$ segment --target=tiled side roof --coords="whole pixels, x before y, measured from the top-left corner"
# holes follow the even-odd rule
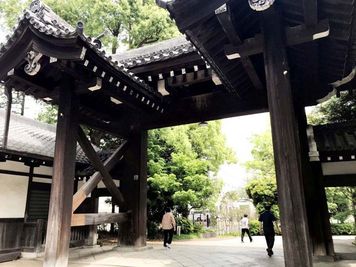
[[[12,113],[11,115],[8,139],[8,144],[7,149],[13,151],[52,158],[54,157],[56,130],[55,125],[51,125],[33,120],[22,116],[17,115]],[[0,109],[0,149],[3,149],[3,135],[5,119],[5,111]],[[84,163],[89,163],[84,153],[81,149],[79,145],[77,145],[76,153],[77,152],[76,158],[77,162]]]
[[[174,58],[182,55],[191,53],[196,51],[195,47],[183,36],[180,36],[175,38],[160,42],[150,45],[135,49],[129,50],[119,54],[113,55],[113,59],[116,60],[122,64],[127,68],[131,68],[152,63]]]
[[[353,122],[331,124],[316,126],[313,127],[314,133],[314,138],[319,152],[331,152],[352,151],[356,151],[356,121],[352,121]]]
[[[105,55],[105,51],[99,48],[92,38],[86,36],[72,27],[65,21],[56,14],[46,5],[39,0],[33,0],[28,10],[27,8],[19,19],[18,26],[15,28],[12,36],[7,36],[7,40],[6,43],[0,46],[0,56],[2,56],[17,40],[28,24],[38,32],[61,39],[68,39],[79,38],[86,43],[89,49],[92,49],[98,56],[102,58],[110,65],[123,74],[131,79],[132,81],[152,94],[159,96],[161,96],[141,79],[128,70],[124,65],[115,60],[110,56]]]

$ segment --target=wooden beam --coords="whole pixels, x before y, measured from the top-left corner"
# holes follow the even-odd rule
[[[236,31],[232,22],[232,15],[230,10],[230,6],[227,2],[225,4],[216,10],[215,13],[223,29],[231,44],[235,46],[240,45],[241,45],[242,42],[237,32]],[[264,87],[251,61],[248,57],[243,57],[245,58],[241,58],[241,62],[251,81],[255,88],[261,91]]]
[[[54,161],[53,170],[53,176],[51,190],[46,240],[45,253],[43,267],[60,267],[67,266],[69,253],[70,231],[72,208],[72,197],[74,184],[73,181],[75,174],[76,140],[78,125],[77,117],[78,115],[78,104],[73,94],[73,85],[68,81],[63,81],[62,87],[60,91],[59,102]]]
[[[259,113],[268,111],[266,97],[260,94],[258,97],[252,97],[249,99],[238,99],[230,96],[230,94],[222,92],[215,92],[202,95],[194,96],[180,99],[170,104],[165,112],[159,116],[142,117],[141,126],[146,129],[165,127],[211,120],[223,119],[224,118],[245,115]]]
[[[213,14],[215,10],[226,2],[226,0],[222,0],[208,1],[203,3],[199,0],[191,0],[189,1],[173,1],[167,3],[166,7],[177,21],[177,25],[179,25],[179,29],[183,32],[193,25],[203,20]]]
[[[305,24],[308,26],[315,26],[318,22],[318,13],[317,4],[317,0],[303,0],[304,18]]]
[[[170,68],[170,70],[167,70],[167,60],[163,61],[153,62],[149,64],[139,66],[131,68],[130,71],[131,71],[137,75],[143,74],[146,76],[150,75],[153,76],[157,75],[163,71],[169,72],[171,70],[177,70],[187,66],[188,65],[192,65],[196,64],[197,65],[201,65],[205,64],[200,55],[196,53],[196,51],[193,52],[188,54],[185,54],[176,58],[170,59],[168,60]]]
[[[5,94],[7,98],[6,109],[6,111],[4,123],[3,142],[4,143],[2,145],[5,150],[7,147],[8,137],[10,121],[11,112],[12,102],[12,88],[5,86]]]
[[[72,217],[71,227],[77,226],[92,225],[97,225],[105,223],[118,223],[125,222],[128,218],[128,217],[127,213],[94,213],[90,214],[73,214]]]
[[[274,8],[270,8],[262,13],[262,19],[261,24],[264,37],[264,58],[267,86],[268,105],[270,112],[275,160],[277,183],[280,212],[283,236],[283,244],[285,263],[286,267],[309,267],[313,266],[311,248],[308,236],[308,228],[303,186],[302,179],[301,153],[300,142],[298,134],[298,126],[295,114],[293,97],[289,77],[289,70],[284,33],[282,26],[281,19]]]
[[[103,179],[103,177],[100,172],[96,172],[89,180],[89,181],[84,184],[74,195],[73,197],[73,201],[72,212],[74,212],[86,198],[96,187],[99,182]],[[120,160],[120,159],[126,150],[128,146],[128,142],[127,141],[123,141],[123,142],[108,159],[104,162],[104,166],[108,172],[110,172]]]
[[[109,172],[105,167],[101,161],[99,157],[93,148],[91,144],[87,138],[83,130],[79,127],[78,136],[78,141],[79,143],[89,160],[92,164],[96,170],[98,170],[101,174],[103,178],[102,179],[105,185],[108,189],[112,195],[113,199],[116,203],[122,207],[125,206],[125,202],[123,197],[120,191],[116,186]]]
[[[345,174],[343,175],[327,175],[323,177],[323,179],[325,187],[335,187],[352,186],[356,186],[356,174]]]
[[[286,46],[293,46],[304,43],[313,41],[321,38],[328,37],[330,29],[328,20],[321,20],[318,24],[314,26],[300,25],[293,27],[289,27],[285,28]],[[237,46],[233,45],[225,45],[225,53],[228,59],[233,59],[247,57],[252,55],[257,54],[263,53],[263,37],[260,33],[254,37],[249,39],[244,40],[242,44]]]

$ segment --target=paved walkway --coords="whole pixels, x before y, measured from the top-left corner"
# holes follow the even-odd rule
[[[208,267],[212,266],[216,267],[220,266],[265,267],[280,267],[284,266],[282,243],[281,237],[277,237],[274,250],[275,254],[272,258],[267,257],[265,249],[265,242],[263,237],[254,237],[252,244],[246,239],[245,243],[241,243],[238,238],[224,239],[215,239],[184,241],[176,241],[170,250],[162,247],[161,243],[153,242],[148,243],[151,248],[140,251],[114,250],[108,246],[91,249],[75,249],[71,251],[70,262],[69,267],[144,267],[185,266],[190,267],[201,266]],[[0,264],[0,267],[42,267],[42,259],[22,259],[12,262]],[[351,245],[352,238],[346,238],[336,239],[336,247],[343,252],[352,252],[356,253],[356,248]],[[313,266],[320,267],[349,267],[356,266],[356,260],[352,261],[342,261],[334,263],[317,263]]]

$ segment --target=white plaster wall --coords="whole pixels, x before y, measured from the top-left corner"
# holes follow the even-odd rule
[[[28,176],[19,176],[4,174],[0,174],[0,186],[1,190],[0,199],[0,218],[23,218],[25,213],[27,195],[28,185]],[[4,170],[8,170],[25,172],[29,172],[29,167],[24,165],[23,163],[10,161],[0,162],[0,169]]]
[[[13,171],[24,172],[28,173],[29,171],[29,167],[25,165],[23,164],[25,163],[15,161],[11,161],[7,160],[6,162],[0,162],[0,169],[3,170],[9,170]]]
[[[34,168],[34,173],[37,174],[49,175],[52,176],[53,174],[53,169],[54,168],[45,166],[42,166]]]
[[[341,161],[339,162],[330,162],[322,163],[322,167],[323,175],[328,175],[347,174],[356,174],[356,161]]]

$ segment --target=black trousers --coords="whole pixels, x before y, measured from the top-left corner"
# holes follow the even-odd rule
[[[268,249],[271,250],[272,250],[272,249],[274,245],[275,238],[275,234],[273,233],[265,233],[265,237]]]
[[[171,244],[174,232],[174,229],[173,228],[168,230],[163,230],[164,238],[164,246],[166,246],[166,244]]]
[[[246,232],[249,238],[251,242],[252,240],[252,238],[250,234],[249,229],[245,228],[240,229],[242,230],[241,236],[241,240],[242,242],[245,234]]]

